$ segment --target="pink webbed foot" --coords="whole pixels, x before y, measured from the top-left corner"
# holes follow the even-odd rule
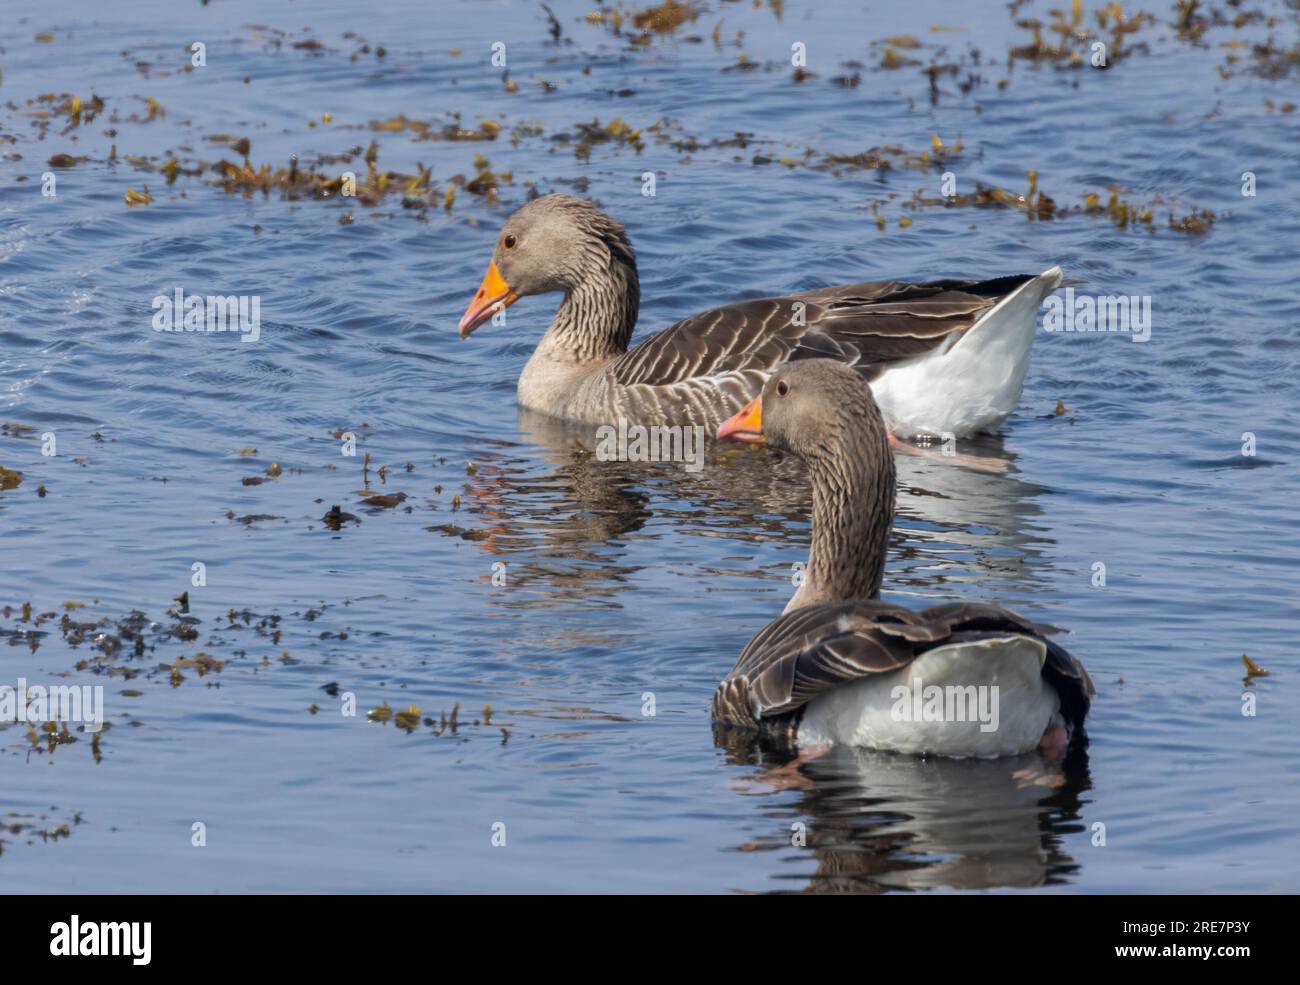
[[[1050,759],[1059,760],[1064,758],[1068,749],[1069,739],[1068,732],[1061,723],[1052,723],[1044,732],[1039,743],[1039,749],[1042,754]]]
[[[800,747],[800,754],[784,766],[765,769],[755,777],[775,790],[803,789],[813,787],[813,781],[802,774],[800,767],[817,759],[829,751],[831,746],[817,746]]]

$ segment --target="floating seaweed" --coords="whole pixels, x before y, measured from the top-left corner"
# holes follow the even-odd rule
[[[410,733],[420,726],[421,722],[421,711],[416,705],[411,705],[407,708],[396,712],[394,716],[394,722],[396,726]]]
[[[0,816],[0,835],[8,835],[12,838],[23,838],[28,845],[33,845],[38,839],[44,843],[56,843],[69,837],[73,830],[82,823],[82,816],[78,811],[68,820],[59,820],[46,813],[37,815],[10,810]],[[6,845],[13,842],[0,836],[0,855],[3,855]],[[39,738],[35,746],[40,749]],[[99,740],[96,734],[95,741]]]
[[[666,34],[673,33],[683,25],[695,21],[700,15],[700,11],[695,5],[688,3],[679,3],[674,0],[667,0],[657,6],[631,14],[632,24],[640,30]]]
[[[179,658],[170,665],[173,674],[183,669],[195,669],[201,678],[209,673],[222,671],[226,661],[220,660],[205,652],[201,652],[190,658]]]
[[[608,143],[633,147],[638,152],[644,149],[643,130],[633,128],[620,117],[616,116],[603,125],[597,117],[589,123],[578,123],[575,127],[576,134],[558,133],[552,136],[553,141],[565,143],[573,143],[576,158],[589,161],[592,147]]]
[[[327,513],[322,516],[321,520],[327,528],[337,531],[342,529],[343,525],[348,522],[361,523],[360,519],[354,515],[350,513],[342,511],[339,505],[335,504]]]
[[[134,207],[140,205],[147,205],[152,204],[154,200],[146,184],[139,193],[132,188],[128,187],[125,193],[125,201],[128,207]]]
[[[1248,655],[1243,653],[1241,658],[1246,671],[1246,678],[1248,681],[1254,677],[1269,676],[1269,671],[1261,667],[1252,660]]]
[[[399,505],[407,499],[407,494],[400,492],[382,495],[372,495],[363,499],[363,502],[371,506],[382,509],[389,509],[394,508]]]
[[[498,192],[501,186],[513,182],[513,175],[509,172],[494,172],[488,159],[483,154],[476,154],[474,159],[475,175],[468,180],[462,175],[456,175],[450,180],[456,185],[475,195],[483,196],[489,204],[498,201]],[[445,206],[450,212],[450,204],[445,202]]]

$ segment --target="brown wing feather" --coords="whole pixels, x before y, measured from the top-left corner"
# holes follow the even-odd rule
[[[626,386],[638,384],[661,386],[745,370],[769,371],[790,359],[829,357],[848,363],[870,376],[889,364],[910,358],[956,340],[1003,297],[1032,278],[1027,274],[982,281],[945,280],[919,284],[891,281],[834,287],[793,295],[740,302],[697,313],[646,339],[615,361],[611,368],[614,382]]]
[[[1083,723],[1094,688],[1083,666],[1061,647],[1045,637],[1035,625],[1012,611],[993,606],[967,603],[946,604],[918,611],[879,601],[853,601],[802,607],[773,621],[748,643],[730,674],[718,688],[713,701],[713,716],[724,723],[752,727],[787,718],[820,694],[857,679],[903,667],[930,649],[953,642],[972,641],[1013,633],[1034,637],[1046,643],[1048,654],[1043,673],[1061,697],[1063,717],[1072,728]]]

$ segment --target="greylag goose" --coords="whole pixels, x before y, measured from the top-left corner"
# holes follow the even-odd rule
[[[903,439],[922,434],[962,436],[997,427],[1014,409],[1021,393],[1040,304],[1061,281],[1058,266],[1038,275],[1011,275],[988,280],[888,281],[857,284],[730,304],[693,315],[628,349],[641,300],[636,258],[623,226],[588,201],[553,193],[523,205],[503,224],[484,280],[458,325],[462,339],[522,297],[558,291],[565,295],[559,309],[518,380],[518,400],[526,408],[581,422],[715,426],[757,395],[774,370],[794,358],[825,356],[850,365],[870,381],[890,430]]]
[[[1063,755],[1071,738],[1080,737],[1094,688],[1082,665],[1020,615],[1000,607],[968,603],[944,604],[917,611],[878,600],[895,497],[895,473],[882,418],[869,390],[850,367],[819,358],[780,366],[757,398],[718,428],[717,437],[765,443],[803,458],[814,489],[811,545],[803,582],[782,615],[753,637],[713,697],[712,715],[723,724],[768,730],[795,741],[801,751],[839,744],[922,754],[987,757],[1020,754],[1041,747],[1053,756]],[[954,715],[952,701],[985,700],[992,716]],[[943,700],[938,707],[930,703],[936,692]],[[931,707],[943,712],[932,721]]]

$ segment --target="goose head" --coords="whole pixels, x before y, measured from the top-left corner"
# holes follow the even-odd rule
[[[568,298],[580,291],[607,290],[624,296],[632,292],[635,310],[637,285],[635,256],[623,226],[592,203],[566,195],[554,194],[537,198],[518,209],[501,227],[485,277],[458,326],[462,339],[521,297],[562,291]]]
[[[768,378],[760,395],[718,427],[717,438],[764,444],[792,453],[811,463],[829,464],[849,457],[881,465],[889,456],[884,424],[869,387],[858,373],[837,360],[807,359],[783,364]]]
[[[812,487],[812,520],[811,543],[804,579],[785,611],[817,603],[878,597],[883,575],[887,539],[893,515],[895,472],[885,426],[867,383],[853,370],[836,360],[812,359],[783,364],[768,378],[760,395],[718,427],[718,438],[763,443],[798,456],[807,464]]]

